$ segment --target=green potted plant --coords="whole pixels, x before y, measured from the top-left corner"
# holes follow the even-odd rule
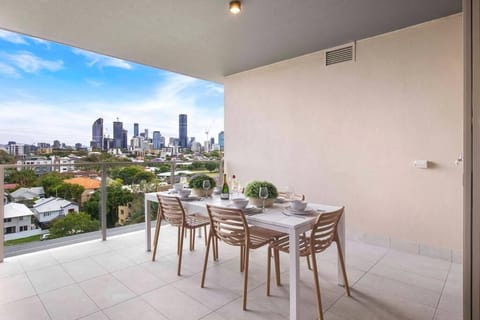
[[[189,187],[192,188],[192,193],[197,196],[201,197],[206,195],[209,196],[213,193],[213,189],[216,185],[216,183],[214,179],[204,174],[199,174],[201,175],[197,175],[193,176],[189,182]],[[203,185],[203,181],[207,179],[210,183],[210,187],[208,190],[204,190]]]
[[[252,181],[246,185],[245,190],[245,196],[249,198],[250,203],[257,206],[263,206],[263,199],[259,197],[260,187],[266,187],[268,190],[268,197],[265,201],[265,207],[270,207],[273,205],[274,201],[278,196],[278,192],[276,187],[270,182],[266,181]]]

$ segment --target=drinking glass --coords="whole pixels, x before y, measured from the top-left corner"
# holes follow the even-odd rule
[[[211,187],[210,181],[208,180],[203,180],[202,186],[204,190],[205,198],[207,198],[207,193],[208,191]]]
[[[262,212],[266,211],[265,210],[265,201],[268,197],[269,196],[268,189],[266,186],[260,186],[259,191],[259,197],[263,200],[262,203]]]

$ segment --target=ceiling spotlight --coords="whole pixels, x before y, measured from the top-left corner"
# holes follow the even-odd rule
[[[230,1],[229,8],[229,9],[232,14],[236,14],[240,13],[241,9],[241,1]]]

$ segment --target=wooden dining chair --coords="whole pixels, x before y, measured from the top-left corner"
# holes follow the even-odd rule
[[[320,291],[316,254],[324,251],[334,242],[336,242],[339,259],[341,266],[344,283],[347,296],[350,296],[350,291],[345,266],[342,248],[338,236],[337,227],[344,210],[343,206],[341,209],[330,213],[323,213],[317,218],[309,236],[301,235],[299,241],[299,252],[300,256],[311,256],[313,267],[313,271],[317,302],[318,313],[320,320],[323,320],[323,316]],[[289,249],[290,245],[288,236],[271,242],[268,249],[270,256],[272,250],[275,252],[284,252],[289,253]],[[270,295],[270,259],[268,259],[267,276],[267,295]],[[274,254],[275,260],[280,256]],[[278,261],[275,261],[276,266],[280,265]]]
[[[204,288],[207,265],[210,245],[218,239],[229,245],[241,247],[241,255],[240,259],[243,266],[244,277],[243,284],[243,310],[246,310],[247,302],[248,271],[249,265],[249,253],[250,249],[256,249],[268,244],[272,241],[286,235],[283,233],[259,227],[248,225],[244,214],[241,209],[229,208],[207,205],[208,212],[210,220],[210,229],[205,256],[201,283],[201,287]],[[276,268],[276,271],[280,269]]]
[[[186,235],[186,230],[190,230],[190,251],[194,250],[195,242],[195,229],[203,227],[204,229],[206,243],[207,226],[210,222],[209,218],[198,214],[186,214],[182,204],[178,197],[168,196],[157,194],[158,202],[159,203],[158,207],[156,225],[154,237],[154,245],[152,257],[152,261],[155,261],[161,225],[163,219],[173,226],[178,227],[177,238],[177,246],[178,264],[177,275],[181,275],[181,268],[183,245],[184,235]]]

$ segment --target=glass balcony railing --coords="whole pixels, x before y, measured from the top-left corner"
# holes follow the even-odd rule
[[[94,239],[106,240],[108,236],[139,230],[144,227],[145,211],[151,212],[152,219],[156,218],[156,207],[145,208],[144,196],[145,192],[155,192],[169,190],[175,182],[188,183],[192,176],[199,174],[206,174],[213,177],[218,183],[221,179],[223,161],[218,160],[202,161],[122,162],[89,162],[38,164],[27,163],[16,165],[0,165],[0,191],[4,196],[4,201],[0,208],[0,240],[0,262],[6,257]]]

